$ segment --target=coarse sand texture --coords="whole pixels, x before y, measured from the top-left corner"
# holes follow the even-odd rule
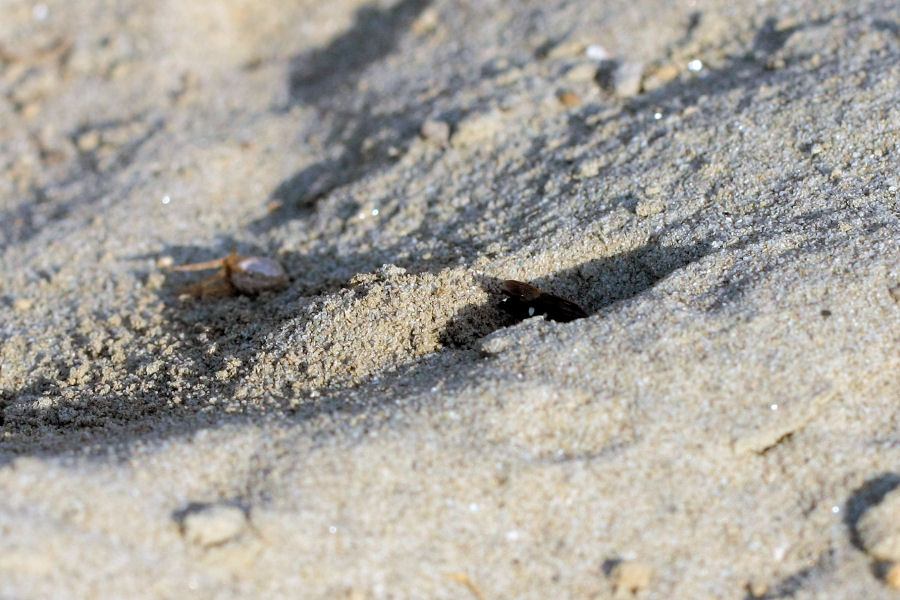
[[[0,0],[0,599],[418,599],[890,599],[900,593],[900,6],[896,1],[330,0],[181,2],[174,0]]]

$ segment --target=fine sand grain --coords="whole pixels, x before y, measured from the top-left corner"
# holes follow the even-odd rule
[[[416,0],[250,1],[2,0],[0,12],[0,598],[766,598],[893,599],[899,568],[900,401],[900,9],[896,2],[776,1],[751,2]],[[226,257],[231,251],[279,260],[288,285],[253,296],[181,294],[208,275],[171,268]],[[590,316],[564,324],[533,317],[517,324],[499,306],[504,279],[522,280],[580,305]]]

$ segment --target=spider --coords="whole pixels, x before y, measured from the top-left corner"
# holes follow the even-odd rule
[[[226,257],[214,260],[172,267],[173,271],[194,271],[220,268],[219,273],[203,281],[184,288],[183,293],[198,295],[224,295],[237,292],[248,295],[255,295],[261,292],[274,290],[283,287],[287,280],[285,270],[279,262],[269,258],[254,256],[242,256],[233,251]]]

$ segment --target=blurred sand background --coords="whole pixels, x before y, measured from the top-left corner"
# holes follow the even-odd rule
[[[891,565],[900,559],[900,326],[900,173],[900,7],[895,1],[531,1],[467,0],[196,2],[129,0],[0,2],[0,598],[893,598]],[[232,250],[278,259],[291,278],[286,289],[257,296],[193,297],[178,292],[204,274],[172,272],[170,266],[223,257]],[[564,325],[536,318],[511,326],[497,310],[497,281],[525,280],[580,303],[591,316]]]

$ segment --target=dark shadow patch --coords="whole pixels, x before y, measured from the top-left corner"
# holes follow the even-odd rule
[[[857,526],[859,521],[868,510],[882,502],[885,496],[900,485],[900,474],[889,472],[869,479],[851,494],[845,504],[843,521],[848,533],[851,542],[858,550],[865,551]]]
[[[778,28],[778,20],[774,17],[768,17],[757,31],[752,44],[752,50],[757,53],[767,56],[771,55],[782,49],[790,37],[797,31],[808,26],[824,24],[827,21],[819,20],[812,20],[803,25],[799,24],[788,27]]]
[[[822,586],[821,581],[827,573],[834,569],[834,553],[831,549],[822,553],[814,564],[782,579],[774,584],[768,591],[761,595],[757,595],[750,591],[745,595],[744,600],[780,600],[793,597],[799,592],[805,588],[817,585]]]
[[[870,571],[873,577],[874,577],[880,581],[884,582],[888,576],[890,569],[896,564],[890,561],[873,560],[870,566]]]
[[[325,46],[301,53],[291,59],[288,77],[289,106],[301,105],[314,107],[333,121],[325,138],[325,147],[341,146],[340,154],[314,162],[281,182],[270,195],[279,207],[273,213],[257,222],[255,226],[266,229],[288,219],[307,216],[318,200],[335,189],[355,181],[371,170],[389,164],[416,133],[424,114],[421,105],[385,114],[377,113],[378,99],[356,91],[356,82],[367,67],[378,62],[394,50],[402,34],[408,30],[416,16],[430,4],[432,0],[403,0],[387,8],[366,6],[359,9],[350,28]],[[351,115],[333,109],[331,99],[336,94],[358,96],[362,106]],[[364,140],[378,140],[364,149]]]
[[[882,31],[886,31],[900,38],[900,25],[896,21],[892,21],[881,19],[874,19],[872,23],[873,27],[877,30]]]
[[[707,255],[712,249],[707,243],[701,243],[685,246],[663,246],[655,239],[635,249],[615,256],[599,258],[531,282],[536,286],[575,301],[590,314],[595,314],[613,304],[639,295],[673,272]]]
[[[513,325],[516,321],[511,315],[501,309],[502,280],[491,277],[483,277],[480,282],[483,289],[491,296],[492,300],[485,304],[473,304],[465,307],[457,312],[439,335],[439,340],[442,345],[453,348],[463,348],[470,347],[479,339],[499,329]]]
[[[613,256],[596,259],[529,282],[541,290],[570,301],[583,308],[587,315],[595,314],[618,302],[632,298],[646,291],[673,272],[711,253],[711,246],[705,243],[683,246],[663,246],[654,240],[632,251]],[[481,284],[493,298],[485,304],[468,306],[458,312],[441,336],[442,341],[449,346],[464,347],[498,329],[509,326],[529,317],[542,314],[538,309],[532,316],[527,313],[528,304],[522,304],[527,312],[503,310],[504,295],[503,281],[495,278],[485,278]]]
[[[184,533],[184,525],[187,518],[192,515],[196,514],[200,514],[209,510],[217,504],[236,507],[244,513],[245,517],[249,517],[250,507],[238,500],[229,500],[218,503],[200,502],[190,502],[180,508],[173,511],[171,515],[172,520],[177,524],[182,533]]]
[[[344,87],[349,88],[365,69],[393,51],[401,34],[407,30],[416,16],[430,4],[432,0],[402,0],[392,6],[384,8],[366,5],[357,11],[353,25],[344,33],[336,37],[326,46],[299,54],[291,60],[289,78],[290,100],[292,104],[315,104]]]
[[[529,284],[514,280],[504,280],[502,293],[504,297],[501,301],[501,309],[518,322],[534,316],[542,316],[547,320],[565,323],[589,316],[584,310],[574,302],[565,298],[549,293]]]
[[[619,557],[612,557],[614,558],[609,558],[604,561],[601,566],[601,569],[605,577],[611,577],[616,568],[625,561]]]

